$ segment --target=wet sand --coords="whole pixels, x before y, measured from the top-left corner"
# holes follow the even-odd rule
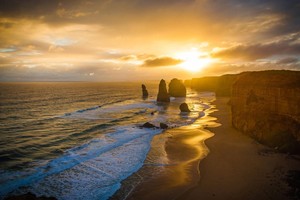
[[[153,166],[147,164],[130,178],[124,182],[124,185],[130,186],[125,195],[119,193],[111,199],[161,199],[196,200],[203,199],[207,200],[212,199],[244,200],[271,199],[290,199],[288,195],[297,192],[290,188],[285,180],[288,170],[299,170],[300,166],[299,157],[276,153],[271,149],[259,144],[252,139],[232,128],[231,123],[231,115],[230,106],[227,105],[229,98],[219,98],[213,103],[216,107],[218,111],[214,112],[210,111],[210,115],[197,120],[194,124],[184,127],[167,130],[164,134],[158,136],[153,140],[164,140],[163,146],[168,159],[169,165]],[[134,179],[139,178],[138,184],[131,185],[130,179]],[[152,175],[144,175],[150,171],[154,171]],[[156,149],[154,146],[149,154]],[[222,126],[217,126],[219,122]]]
[[[197,120],[191,125],[169,129],[154,137],[151,150],[149,152],[142,168],[124,181],[123,181],[121,190],[120,190],[110,199],[141,199],[145,200],[149,199],[173,199],[184,194],[184,192],[197,185],[200,177],[199,166],[199,162],[208,155],[208,150],[204,142],[207,138],[213,137],[213,133],[206,129],[207,126],[213,127],[219,125],[214,121],[217,119],[207,115],[215,110],[212,105],[212,108],[205,111],[206,116]]]
[[[218,110],[214,115],[222,125],[218,127],[211,129],[216,135],[205,142],[210,150],[209,154],[200,164],[201,177],[198,185],[188,191],[183,195],[177,198],[181,200],[186,199],[225,199],[236,200],[245,199],[249,200],[268,199],[276,200],[291,199],[289,195],[295,195],[295,191],[291,190],[286,181],[286,176],[289,170],[300,170],[300,166],[299,157],[295,157],[284,154],[276,153],[271,149],[259,144],[247,136],[235,130],[231,125],[231,115],[230,106],[227,105],[229,98],[219,98],[214,102]]]

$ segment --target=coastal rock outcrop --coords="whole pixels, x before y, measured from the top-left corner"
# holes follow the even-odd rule
[[[5,198],[5,200],[57,200],[56,198],[52,197],[46,197],[44,196],[38,197],[35,195],[31,193],[29,193],[25,194],[16,196],[13,196]]]
[[[180,111],[183,112],[191,112],[187,104],[186,103],[182,103],[179,108],[180,108]]]
[[[169,84],[169,95],[173,97],[186,97],[186,88],[182,81],[178,79],[174,78],[174,80],[173,78]]]
[[[143,98],[147,98],[148,96],[149,95],[145,85],[143,83],[142,85],[142,96]]]
[[[200,91],[211,91],[216,93],[216,96],[230,96],[233,83],[236,81],[239,75],[240,74],[228,74],[220,76],[215,76],[198,78],[194,78],[192,79],[190,84],[192,89],[194,89]]]
[[[160,102],[170,102],[170,97],[167,91],[166,83],[165,80],[162,79],[160,82],[159,87],[159,91],[157,97],[157,101]]]
[[[149,122],[147,122],[145,123],[139,127],[142,128],[150,128],[154,129],[152,128],[156,129],[160,128],[161,129],[167,129],[168,127],[168,125],[164,123],[160,123],[159,126],[160,127],[158,127],[153,124]]]
[[[156,126],[149,122],[144,123],[141,127],[142,128],[158,128]]]
[[[296,153],[300,153],[300,72],[296,71],[285,71],[272,71],[250,72],[240,74],[240,75],[232,87],[231,107],[232,113],[232,125],[237,129],[249,135],[258,141],[271,147],[276,148],[284,152]]]
[[[164,123],[160,123],[160,128],[163,129],[167,129],[168,127],[168,125]]]

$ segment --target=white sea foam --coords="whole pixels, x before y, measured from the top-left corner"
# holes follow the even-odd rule
[[[163,131],[159,129],[139,129],[135,121],[130,123],[130,125],[114,127],[114,131],[100,136],[86,143],[73,148],[67,151],[61,156],[47,163],[28,172],[8,174],[7,177],[13,177],[1,184],[0,193],[0,198],[12,191],[16,193],[23,193],[29,191],[38,195],[54,196],[56,198],[65,200],[72,199],[107,199],[115,193],[120,187],[122,181],[136,171],[142,166],[150,147],[153,136]],[[180,126],[191,123],[204,114],[203,110],[210,107],[205,103],[199,103],[199,96],[194,96],[187,98],[174,98],[167,109],[162,106],[156,105],[155,101],[150,100],[145,102],[139,102],[129,101],[101,107],[97,106],[70,113],[60,117],[67,118],[102,119],[114,119],[115,114],[124,112],[135,113],[144,115],[144,118],[157,125],[162,122],[166,123],[172,127],[173,125]],[[192,113],[181,115],[178,106],[183,102],[187,102],[191,107]],[[203,95],[203,102],[209,102],[214,98],[210,92]],[[159,166],[169,164],[162,160],[162,163],[147,163]],[[157,111],[154,115],[150,115],[150,112],[145,114],[147,109]]]
[[[45,166],[35,169],[35,173],[28,176],[3,184],[0,190],[2,195],[13,190],[26,185],[26,191],[30,191],[38,195],[44,195],[53,196],[59,199],[105,199],[114,194],[116,190],[120,187],[120,182],[127,177],[139,169],[142,165],[150,148],[150,144],[153,136],[161,132],[159,129],[143,129],[123,126],[119,128],[114,132],[101,139],[96,139],[85,144],[70,150],[63,156],[53,160]]]
[[[126,111],[135,109],[139,109],[139,112],[144,112],[148,109],[157,109],[157,107],[154,103],[138,102],[137,102],[128,101],[120,103],[103,106],[96,106],[89,108],[84,109],[75,111],[76,112],[67,113],[59,117],[65,118],[69,118],[98,119],[113,119],[109,117],[106,117],[112,114],[117,113],[121,113]]]

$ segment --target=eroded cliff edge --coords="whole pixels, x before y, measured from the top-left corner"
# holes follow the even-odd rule
[[[262,71],[260,72],[249,72],[240,74],[232,86],[231,98],[232,124],[235,128],[245,133],[254,138],[258,141],[271,147],[277,148],[281,151],[296,153],[300,153],[300,71]]]
[[[257,140],[258,142],[277,149],[281,151],[300,154],[300,71],[272,70],[274,71],[245,72],[233,75],[225,75],[217,77],[211,77],[195,78],[190,81],[190,86],[194,89],[201,91],[214,91],[217,96],[231,96],[230,102],[232,113],[232,125],[237,129]]]

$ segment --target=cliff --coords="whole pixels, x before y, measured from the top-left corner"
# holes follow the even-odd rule
[[[192,79],[190,84],[192,89],[194,89],[200,91],[214,91],[216,94],[216,96],[230,96],[231,94],[231,90],[233,82],[234,83],[238,76],[237,74],[226,74],[228,75],[217,76],[198,78],[194,78]]]
[[[215,91],[216,89],[217,81],[219,77],[204,77],[200,78],[193,78],[191,81],[190,87],[193,89],[200,91]]]
[[[258,141],[269,146],[277,148],[282,151],[296,153],[300,153],[300,71],[262,71],[260,72],[247,72],[240,74],[232,86],[231,106],[232,112],[232,123],[235,128],[249,135]]]

